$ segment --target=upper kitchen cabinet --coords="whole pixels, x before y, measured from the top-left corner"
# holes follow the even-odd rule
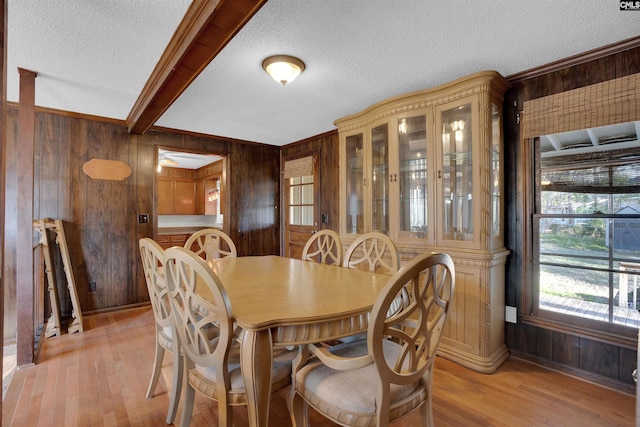
[[[209,215],[219,215],[222,211],[222,202],[221,179],[221,174],[217,174],[203,180],[204,195],[203,199],[204,205],[204,214]]]
[[[403,263],[424,252],[448,252],[456,263],[456,291],[438,354],[481,372],[492,372],[509,356],[504,340],[504,267],[509,251],[504,247],[503,228],[502,103],[509,83],[495,71],[483,71],[434,88],[402,95],[376,104],[357,114],[336,120],[340,139],[340,234],[346,247],[361,234],[374,231],[389,235],[396,245]]]
[[[192,215],[196,214],[196,186],[194,180],[158,177],[158,190],[157,194],[158,206],[158,215]]]

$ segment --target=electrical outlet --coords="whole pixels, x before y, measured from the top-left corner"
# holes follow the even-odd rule
[[[89,281],[89,292],[95,292],[96,290],[97,285],[95,280],[91,280],[93,281]]]
[[[144,224],[142,223],[148,223],[149,221],[149,215],[147,214],[139,214],[138,217],[138,223]]]
[[[506,306],[505,309],[505,321],[509,323],[517,323],[517,308],[512,306]]]

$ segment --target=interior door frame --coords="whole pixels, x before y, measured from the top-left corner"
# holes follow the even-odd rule
[[[280,238],[281,242],[280,247],[280,256],[286,257],[289,252],[288,243],[288,215],[289,211],[288,196],[288,188],[284,174],[284,170],[285,162],[294,160],[310,156],[314,158],[313,166],[314,174],[314,224],[316,230],[320,230],[322,226],[321,215],[321,194],[320,190],[321,182],[320,164],[321,160],[321,149],[314,149],[285,156],[281,156],[281,163],[280,167],[281,173],[280,186],[281,190],[281,201],[280,206],[282,206],[280,223],[282,232]]]
[[[227,178],[229,176],[228,169],[229,164],[228,159],[228,153],[223,153],[216,151],[208,151],[204,149],[194,149],[162,145],[154,145],[153,180],[153,207],[152,211],[153,233],[153,238],[158,239],[158,182],[159,174],[156,169],[159,161],[159,150],[162,149],[170,151],[208,155],[213,155],[221,157],[222,165],[222,172],[220,177],[221,185],[220,189],[222,196],[220,213],[227,219],[223,221],[223,225],[222,230],[229,235],[229,217],[228,212],[230,204],[230,192],[231,184]]]

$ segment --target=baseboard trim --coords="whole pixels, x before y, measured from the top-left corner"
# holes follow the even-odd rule
[[[635,397],[636,393],[636,388],[635,384],[626,383],[586,371],[557,363],[516,350],[510,349],[511,357],[554,371],[565,374],[578,379],[619,392],[630,396]]]

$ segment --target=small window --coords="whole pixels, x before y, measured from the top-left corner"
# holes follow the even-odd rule
[[[306,225],[310,226],[314,225],[314,193],[313,156],[310,156],[285,162],[284,174],[287,181],[288,195],[289,221],[289,225]]]

